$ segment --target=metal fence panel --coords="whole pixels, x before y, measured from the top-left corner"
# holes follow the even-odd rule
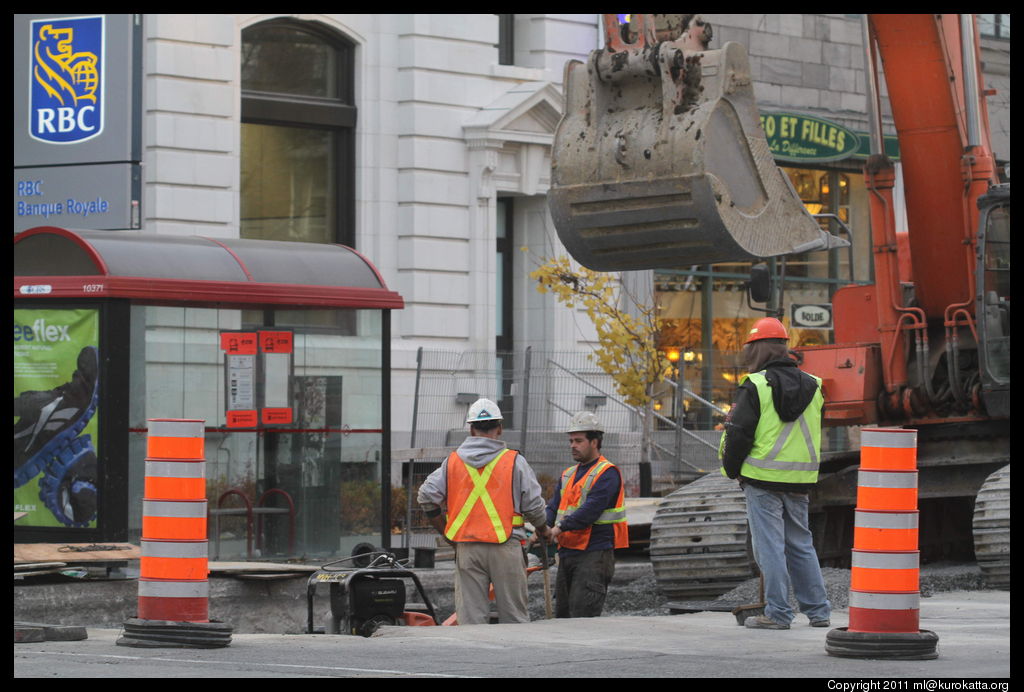
[[[573,414],[586,408],[596,412],[605,429],[602,453],[622,470],[628,498],[640,496],[644,471],[648,471],[652,494],[661,496],[719,467],[717,453],[724,410],[713,408],[698,394],[702,375],[696,368],[686,371],[682,398],[676,398],[673,410],[651,413],[653,420],[650,438],[649,469],[643,469],[643,411],[627,405],[617,393],[613,378],[594,364],[587,351],[541,351],[529,349],[516,353],[468,352],[420,349],[413,430],[414,447],[438,451],[436,458],[421,457],[414,465],[411,511],[413,528],[428,526],[415,504],[415,492],[424,477],[441,463],[444,450],[457,447],[469,433],[464,422],[469,405],[482,396],[499,403],[505,420],[504,441],[525,456],[544,487],[545,497],[550,497],[558,477],[572,462],[565,430]],[[719,372],[711,373],[726,384],[736,380],[736,369],[729,359],[720,358],[724,380]],[[843,445],[846,437],[827,435],[823,441],[828,449]],[[680,429],[676,424],[678,409],[688,411]],[[674,382],[662,382],[659,387],[675,389]]]
[[[464,423],[467,407],[478,397],[490,398],[500,405],[506,421],[504,438],[508,445],[521,451],[544,482],[552,482],[572,461],[564,431],[573,413],[586,409],[595,411],[606,429],[602,452],[623,470],[629,495],[639,494],[644,413],[625,403],[617,393],[613,379],[594,364],[586,351],[568,352],[526,350],[514,353],[458,352],[424,349],[421,353],[421,368],[418,389],[415,437],[417,447],[452,447],[460,443],[467,433]],[[676,442],[676,433],[660,422],[651,437],[651,473],[656,485],[677,485],[717,466],[714,449],[719,432],[707,431],[685,436],[682,446]]]

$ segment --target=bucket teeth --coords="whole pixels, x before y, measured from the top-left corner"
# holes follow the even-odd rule
[[[647,269],[750,260],[837,246],[803,207],[786,176],[775,164],[757,114],[746,52],[739,44],[729,43],[719,50],[693,51],[680,39],[621,53],[594,51],[588,65],[574,61],[566,66],[565,112],[555,135],[549,207],[559,236],[569,253],[584,266],[601,271]]]

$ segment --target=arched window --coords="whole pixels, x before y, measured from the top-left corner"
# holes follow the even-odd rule
[[[353,43],[315,22],[285,19],[268,21],[243,30],[241,62],[241,236],[246,238],[346,244],[354,246],[355,109],[353,82]]]

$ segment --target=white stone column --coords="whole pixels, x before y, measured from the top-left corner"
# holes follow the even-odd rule
[[[499,144],[484,138],[467,138],[467,146],[469,154],[470,188],[469,233],[470,281],[468,297],[469,313],[470,350],[483,351],[493,351],[495,346],[496,322],[495,302],[497,298],[496,233],[496,192],[493,175],[498,165]]]

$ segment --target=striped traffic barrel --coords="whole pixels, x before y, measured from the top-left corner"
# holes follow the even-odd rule
[[[875,525],[874,531],[860,531],[860,544],[855,536],[851,566],[850,617],[849,632],[897,632],[918,631],[919,598],[918,579],[918,549],[916,528],[902,528],[901,522],[916,524],[917,509],[916,430],[868,428],[861,432],[861,463],[858,475],[856,518]],[[905,565],[912,563],[913,579],[907,579]],[[892,528],[878,528],[887,525]]]
[[[851,580],[849,596],[849,626],[831,631],[827,638],[826,651],[832,655],[851,657],[917,659],[936,657],[937,636],[919,629],[919,590],[918,479],[916,467],[917,430],[868,428],[861,431],[861,463],[858,473],[857,501],[854,520],[854,541],[851,559]]]
[[[142,620],[190,622],[208,622],[209,583],[208,579],[207,503],[205,481],[205,421],[189,419],[151,419],[149,423],[145,468],[139,588],[138,617]]]

